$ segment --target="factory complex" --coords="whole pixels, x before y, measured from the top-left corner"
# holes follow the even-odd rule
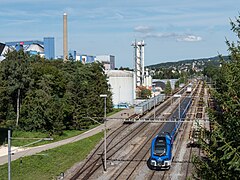
[[[30,55],[38,55],[46,59],[52,60],[55,59],[62,59],[63,62],[70,61],[79,61],[84,64],[88,63],[99,62],[103,64],[104,69],[107,76],[110,89],[113,95],[112,96],[113,103],[115,107],[119,107],[120,104],[134,105],[139,103],[138,96],[139,90],[140,92],[142,87],[150,90],[154,90],[153,94],[154,96],[160,94],[164,90],[166,82],[159,80],[155,80],[154,83],[149,71],[144,66],[144,49],[146,45],[144,41],[136,41],[131,45],[134,49],[134,71],[116,70],[115,65],[115,55],[90,55],[79,53],[75,50],[68,50],[68,36],[67,15],[65,12],[63,15],[63,55],[57,56],[55,54],[55,41],[54,37],[44,37],[43,40],[27,40],[15,41],[0,43],[0,61],[4,59],[4,54],[9,51],[14,50],[18,51],[21,49]],[[173,87],[175,85],[171,84]]]

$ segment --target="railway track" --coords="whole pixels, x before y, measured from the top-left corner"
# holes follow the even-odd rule
[[[108,160],[115,154],[125,147],[136,135],[140,133],[140,132],[145,130],[149,124],[147,123],[141,123],[140,125],[136,127],[134,131],[132,131],[128,134],[127,134],[122,138],[114,144],[113,143],[112,147],[108,148],[107,153],[107,160]],[[82,176],[77,176],[81,179],[86,179],[86,180],[90,178],[95,172],[96,171],[101,168],[103,163],[102,162],[102,158],[99,157],[98,162],[96,162],[85,174],[84,172],[80,175]]]
[[[200,119],[203,118],[204,110],[203,112],[204,108],[203,109],[204,105],[203,99],[204,95],[204,88],[202,80],[201,83],[197,86],[199,87],[199,91],[196,92],[196,94],[198,98],[196,98],[195,107],[195,117],[196,119]],[[186,179],[190,176],[191,176],[190,172],[191,172],[193,167],[192,166],[192,158],[193,154],[200,156],[200,148],[196,148],[191,146],[189,148],[188,156],[188,160],[186,162],[186,166],[185,170],[184,179]],[[196,124],[193,123],[191,124],[192,128],[196,128]],[[197,127],[199,125],[198,123]]]
[[[189,146],[188,147],[185,154],[185,156],[186,160],[182,161],[182,165],[181,169],[183,172],[181,179],[187,179],[191,176],[192,168],[193,170],[192,160],[192,156],[195,155],[200,156],[201,149],[197,147]],[[192,118],[200,119],[204,117],[204,112],[205,114],[204,107],[203,99],[204,93],[203,94],[204,90],[203,82],[201,82],[198,86],[197,88],[200,90],[196,91],[195,90],[194,96],[198,98],[195,98],[194,106],[193,107],[195,112],[193,114],[194,117]],[[189,132],[192,133],[193,130],[193,129],[191,128],[196,128],[196,124],[192,123],[191,122],[190,127],[192,130],[192,131]],[[184,146],[184,145],[185,144],[181,145]],[[181,148],[183,148],[182,146]]]
[[[166,179],[166,177],[168,173],[168,171],[167,170],[163,170],[161,171],[152,171],[148,177],[146,178],[149,180],[162,180]]]
[[[145,162],[145,165],[148,158],[147,156],[149,153],[150,148],[151,146],[151,142],[152,138],[158,134],[159,130],[164,124],[163,122],[161,125],[156,128],[154,133],[148,135],[149,138],[145,142],[141,147],[133,156],[128,162],[129,163],[125,163],[125,165],[121,167],[120,172],[115,173],[110,179],[132,179],[136,178],[136,171],[139,166],[142,163],[140,162]],[[155,176],[155,171],[151,172],[153,173],[146,179],[164,179],[164,178],[167,173],[166,171],[163,171],[157,174],[159,175]],[[139,160],[140,159],[142,160]]]
[[[188,166],[190,166],[191,160],[191,152],[189,153],[190,149],[186,148],[186,143],[188,140],[188,131],[189,133],[191,127],[191,123],[183,123],[183,124],[175,142],[176,153],[175,154],[172,162],[172,166],[170,170],[168,171],[155,171],[148,174],[148,178],[146,179],[151,179],[155,180],[160,179],[187,179],[187,175],[189,170]],[[190,112],[189,112],[187,117],[190,116],[195,116],[196,105],[198,102],[198,98],[197,98],[201,88],[201,84],[198,84],[195,89],[193,93],[193,105]],[[191,119],[194,117],[188,117]],[[188,155],[188,157],[185,156]]]
[[[102,141],[90,156],[91,157],[88,157],[79,170],[76,172],[75,173],[70,179],[75,179],[86,170],[93,165],[94,165],[94,163],[99,159],[97,158],[96,160],[96,156],[100,153],[101,150],[102,152],[101,148],[104,142]],[[110,141],[107,141],[107,147],[112,143],[114,138],[128,125],[124,124],[122,125],[114,131],[113,131],[107,136],[107,140],[108,140]],[[112,139],[110,140],[108,139]]]
[[[101,147],[103,145],[103,141],[102,141],[87,160],[84,163],[79,169],[70,175],[68,175],[69,179],[73,180],[76,179],[87,179],[93,175],[93,173],[103,165],[102,158],[103,153]],[[135,136],[142,130],[148,126],[148,123],[141,123],[129,133],[124,136],[119,140],[116,140],[119,135],[127,126],[131,126],[132,125],[127,125],[125,124],[118,128],[117,129],[117,130],[112,132],[107,138],[107,147],[108,151],[107,152],[108,156],[107,159],[108,159],[113,155],[120,149],[117,150],[109,156],[111,150],[112,151],[118,144],[118,147],[120,143],[124,145],[120,147],[123,148],[125,144],[126,144]],[[170,100],[162,104],[162,106],[158,109],[157,113],[160,114],[165,108],[171,104]],[[141,129],[138,131],[136,130]],[[130,136],[134,135],[133,136],[133,137]],[[142,129],[140,128],[143,127]],[[127,141],[125,140],[128,139]],[[115,143],[113,142],[116,141]]]
[[[178,152],[172,163],[172,167],[170,171],[166,171],[162,172],[156,171],[149,173],[147,178],[145,179],[153,179],[151,180],[160,179],[188,179],[191,175],[192,169],[194,168],[192,162],[192,157],[194,153],[197,157],[201,155],[201,149],[196,147],[192,147],[188,148],[186,147],[186,143],[188,139],[187,133],[189,132],[191,127],[192,127],[193,123],[186,123],[186,128],[183,128],[182,136],[179,138],[179,142],[176,142],[177,146],[177,150],[176,151]],[[196,90],[193,94],[193,98],[194,97],[192,110],[190,114],[189,115],[193,116],[189,119],[193,119],[198,118],[200,119],[205,117],[205,106],[206,102],[203,103],[203,96],[205,96],[203,83],[202,82],[197,85]]]
[[[121,126],[114,131],[109,134],[107,138],[107,161],[111,160],[111,164],[115,161],[122,161],[124,165],[120,167],[120,169],[112,176],[107,176],[111,179],[132,179],[135,175],[136,171],[142,162],[146,163],[146,159],[149,151],[152,138],[155,136],[163,124],[163,123],[156,125],[152,125],[150,132],[149,129],[149,123],[143,123],[130,124],[125,124]],[[102,174],[103,168],[103,150],[102,146],[103,144],[103,140],[98,146],[79,168],[65,178],[73,180],[78,179],[94,179],[98,178],[97,172]],[[132,140],[145,132],[147,135],[147,139],[143,142],[139,146],[130,158],[124,159],[126,158],[120,159],[114,158],[115,155],[123,150],[121,149],[127,148]],[[167,100],[158,107],[156,114],[161,114],[167,107],[171,105],[171,100]],[[165,170],[161,176],[164,177],[165,175]],[[154,173],[153,171],[153,178],[155,178]],[[150,116],[152,114],[150,111]],[[126,132],[126,128],[128,132]]]
[[[146,141],[139,147],[137,151],[129,160],[125,165],[121,167],[120,172],[114,174],[111,178],[112,179],[130,179],[134,172],[141,162],[146,162],[145,158],[148,153],[150,149],[149,146],[150,148],[152,138],[157,134],[159,130],[163,125],[163,122],[160,126],[154,127],[156,128],[152,131],[148,131],[147,137],[148,137]]]

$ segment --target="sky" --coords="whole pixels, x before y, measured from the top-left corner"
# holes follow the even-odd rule
[[[63,55],[63,14],[65,11],[68,15],[68,48],[82,54],[95,55],[111,54],[115,56],[116,67],[133,67],[134,51],[131,45],[135,40],[139,41],[144,40],[146,44],[145,49],[145,65],[149,65],[166,62],[188,59],[194,59],[215,56],[219,54],[228,55],[225,40],[236,41],[237,37],[231,30],[230,19],[234,20],[240,13],[240,0],[172,0],[167,1],[159,0],[0,0],[0,42],[31,40],[41,40],[45,37],[55,37],[55,43],[56,55]]]

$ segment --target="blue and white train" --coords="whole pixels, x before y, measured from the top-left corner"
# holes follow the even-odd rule
[[[177,134],[178,130],[180,127],[186,116],[186,114],[192,102],[192,97],[188,96],[181,102],[180,109],[180,120],[179,120],[175,122],[167,122],[160,131],[156,137],[152,140],[150,153],[150,157],[147,162],[148,167],[153,170],[156,169],[169,169],[171,165],[172,159],[172,157],[173,143]],[[174,120],[179,116],[179,112],[178,107],[172,115],[171,115],[169,119],[173,119]]]

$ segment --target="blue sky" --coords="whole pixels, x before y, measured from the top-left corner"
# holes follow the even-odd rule
[[[69,48],[81,53],[92,55],[110,54],[115,55],[117,67],[124,66],[133,67],[133,49],[131,45],[134,40],[144,40],[146,44],[145,51],[145,64],[149,65],[163,62],[205,57],[211,57],[220,54],[227,54],[227,47],[225,43],[225,38],[236,41],[237,37],[231,31],[230,18],[234,20],[239,14],[240,8],[240,0],[203,0],[199,1],[193,0],[171,0],[167,1],[159,0],[1,0],[0,5],[0,42],[20,40],[28,40],[43,39],[43,37],[51,36],[55,37],[56,55],[62,55],[62,16],[65,11],[68,15],[68,26]]]

